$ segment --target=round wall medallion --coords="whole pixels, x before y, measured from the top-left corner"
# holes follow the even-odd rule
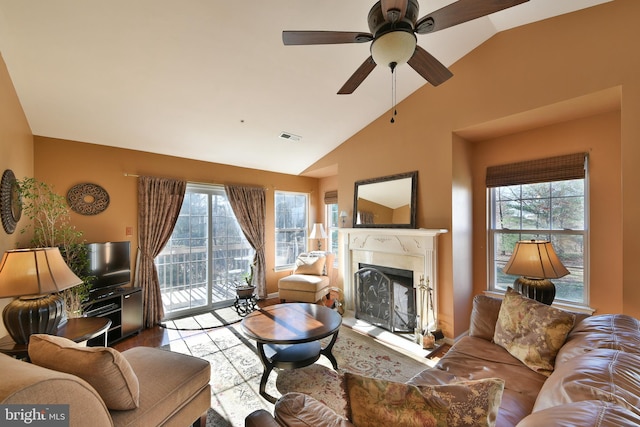
[[[1,221],[4,229],[8,234],[12,234],[15,230],[22,213],[22,201],[15,176],[12,170],[8,169],[4,171],[0,184],[0,211]]]
[[[83,215],[95,215],[104,211],[108,206],[110,201],[109,196],[105,189],[96,184],[88,183],[74,185],[67,193],[67,201],[72,210]]]

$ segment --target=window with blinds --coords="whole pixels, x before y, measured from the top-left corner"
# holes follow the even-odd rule
[[[553,281],[556,286],[556,300],[588,305],[588,257],[587,218],[588,206],[587,163],[588,157],[585,152],[495,166],[487,168],[486,181],[489,202],[488,251],[489,290],[505,291],[517,277],[505,275],[502,270],[508,261],[517,241],[534,239],[551,241],[558,255],[571,274]]]

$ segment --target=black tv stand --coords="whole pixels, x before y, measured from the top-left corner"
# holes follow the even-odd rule
[[[140,332],[143,327],[142,294],[142,288],[136,287],[121,287],[105,290],[102,292],[98,291],[90,296],[90,300],[84,304],[84,311],[87,317],[105,317],[110,319],[112,323],[108,333],[108,346],[129,336]],[[95,344],[90,340],[88,344],[90,345]]]

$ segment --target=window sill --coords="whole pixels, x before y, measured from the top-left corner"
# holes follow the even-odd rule
[[[278,266],[274,268],[274,272],[278,272],[289,271],[293,270],[294,266],[294,264],[286,266]]]
[[[567,311],[578,313],[582,313],[586,314],[591,315],[596,311],[596,309],[583,305],[577,303],[565,302],[554,302],[552,305],[553,307]],[[482,293],[495,298],[504,299],[504,292],[492,291],[487,290]]]

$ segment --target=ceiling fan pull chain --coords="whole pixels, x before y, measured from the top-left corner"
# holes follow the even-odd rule
[[[395,123],[395,118],[393,117],[397,115],[396,102],[396,74],[395,72],[397,64],[398,63],[392,62],[389,65],[391,69],[392,83],[392,107],[393,111],[392,116],[390,121],[392,124]]]

